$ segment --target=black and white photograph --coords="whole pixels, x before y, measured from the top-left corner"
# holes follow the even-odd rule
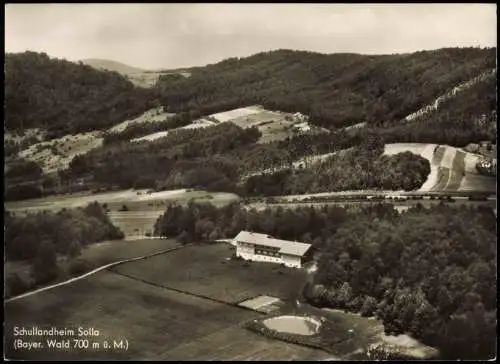
[[[491,361],[497,357],[497,5],[492,3],[42,3],[4,4],[4,361],[84,361]]]

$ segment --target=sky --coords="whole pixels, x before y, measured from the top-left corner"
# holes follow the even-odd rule
[[[74,61],[90,58],[109,59],[145,69],[176,68],[207,65],[231,57],[242,57],[273,49],[291,49],[330,53],[392,54],[451,47],[477,46],[496,47],[496,4],[490,4],[280,4],[216,4],[212,3],[184,4],[129,4],[6,4],[5,9],[5,52],[37,51],[46,53],[50,56]]]

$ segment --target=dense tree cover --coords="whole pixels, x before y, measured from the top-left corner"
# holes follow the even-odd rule
[[[201,204],[191,202],[186,206],[172,204],[167,207],[165,213],[159,217],[155,224],[154,234],[158,236],[179,237],[192,240],[205,239],[211,240],[225,238],[234,238],[241,230],[245,230],[268,234],[278,238],[308,242],[320,246],[323,240],[334,234],[339,226],[348,219],[348,213],[345,209],[334,206],[325,206],[320,209],[309,207],[299,207],[293,210],[279,207],[275,209],[268,208],[262,211],[258,211],[254,209],[245,209],[236,202],[219,208],[207,203]]]
[[[17,180],[21,179],[36,180],[42,178],[43,172],[41,168],[36,162],[23,159],[18,159],[10,163],[4,174],[4,178],[8,180]]]
[[[377,129],[387,142],[414,142],[447,144],[459,147],[463,147],[470,143],[486,140],[496,141],[496,93],[496,78],[492,77],[475,84],[470,88],[451,98],[442,102],[436,111],[424,115],[412,121],[389,124],[386,128]]]
[[[73,133],[102,129],[119,123],[129,118],[137,116],[153,106],[154,91],[135,87],[126,78],[115,72],[97,70],[89,66],[74,63],[64,60],[49,58],[46,53],[28,52],[5,55],[5,127],[10,130],[40,127],[49,130],[49,135],[55,137]]]
[[[190,124],[197,116],[196,114],[188,112],[181,112],[181,113],[168,117],[163,121],[136,123],[129,124],[126,129],[120,132],[109,132],[105,133],[103,142],[105,145],[121,141],[129,141],[129,140],[158,132],[178,128]]]
[[[6,214],[5,227],[5,254],[7,260],[23,260],[27,259],[34,260],[38,258],[38,251],[42,243],[50,245],[56,255],[73,256],[78,255],[82,246],[104,240],[123,239],[123,233],[111,223],[103,208],[96,202],[82,208],[68,210],[64,209],[56,213],[45,211],[21,217]]]
[[[148,92],[161,93],[167,110],[181,113],[163,122],[130,125],[124,132],[105,135],[105,146],[73,160],[70,170],[61,174],[61,182],[70,184],[80,177],[88,177],[102,186],[166,188],[174,187],[196,187],[232,191],[240,178],[259,170],[291,167],[291,163],[301,158],[357,147],[364,149],[369,141],[380,137],[386,142],[430,142],[460,146],[479,139],[494,139],[496,132],[496,91],[494,78],[479,82],[469,89],[442,103],[437,110],[410,122],[400,121],[404,116],[429,103],[458,83],[494,66],[494,49],[463,48],[385,56],[365,56],[349,54],[324,55],[307,52],[279,51],[262,53],[243,59],[230,59],[217,64],[193,69],[191,78],[166,77],[154,92],[136,89],[119,75],[29,52],[6,56],[6,95],[7,123],[46,126],[57,134],[68,126],[68,131],[85,130],[110,126],[145,110],[152,97]],[[248,193],[276,194],[265,190],[265,186],[277,182],[273,190],[310,191],[363,187],[410,189],[418,186],[427,169],[415,157],[378,158],[356,157],[352,152],[346,156],[338,156],[316,167],[294,172],[281,171],[273,176],[256,177],[250,182]],[[242,142],[234,141],[234,127],[218,126],[202,132],[187,131],[181,139],[176,131],[172,137],[147,144],[125,143],[131,139],[162,130],[174,129],[204,115],[260,102],[268,108],[309,113],[314,123],[333,127],[366,120],[370,122],[367,127],[348,131],[340,129],[332,133],[302,135],[266,144],[256,144],[253,137]],[[40,196],[44,190],[35,183],[9,188],[8,199]],[[18,148],[9,144],[5,148],[12,155]],[[400,172],[412,171],[412,175],[402,176]],[[363,169],[354,165],[363,160]]]
[[[265,195],[269,196],[280,195],[314,193],[349,190],[374,189],[398,190],[402,189],[408,191],[419,188],[425,181],[430,172],[430,164],[426,159],[417,155],[407,152],[389,156],[383,155],[380,149],[370,153],[366,146],[357,147],[339,155],[334,155],[326,160],[298,170],[287,169],[272,173],[253,176],[247,179],[244,186],[244,195]]]
[[[311,243],[320,253],[317,272],[312,283],[307,284],[304,291],[305,298],[316,305],[345,309],[379,317],[383,322],[388,334],[408,333],[428,344],[439,348],[444,359],[484,359],[494,357],[496,337],[496,219],[491,209],[483,207],[452,207],[442,204],[426,209],[419,205],[400,215],[391,205],[373,204],[353,210],[328,205],[320,208],[302,207],[295,209],[266,209],[262,211],[244,208],[235,203],[219,208],[209,204],[196,204],[191,202],[186,206],[171,204],[155,223],[155,235],[177,237],[185,241],[227,238],[232,238],[242,230],[264,233],[280,238]]]
[[[421,186],[430,171],[429,162],[408,152],[393,156],[382,156],[384,141],[371,128],[351,132],[341,131],[312,135],[299,135],[283,141],[266,144],[254,144],[260,134],[254,127],[244,130],[230,123],[204,129],[172,131],[168,136],[153,142],[127,143],[115,143],[93,151],[86,155],[77,157],[71,162],[69,176],[80,176],[90,172],[96,182],[106,185],[117,185],[121,187],[152,188],[160,189],[197,187],[218,191],[237,192],[246,195],[274,195],[322,192],[333,190],[375,188],[394,190],[412,190]],[[340,150],[344,151],[324,161],[299,170],[291,170],[291,163],[303,157],[322,154]],[[242,186],[238,187],[240,179],[253,170],[284,168],[286,169],[251,177]]]
[[[165,188],[172,187],[203,187],[214,190],[232,190],[237,177],[237,167],[233,161],[223,156],[224,152],[253,143],[260,137],[260,132],[255,128],[242,129],[231,123],[226,123],[209,128],[205,128],[171,131],[166,137],[150,142],[137,142],[131,143],[125,142],[112,144],[75,158],[70,164],[70,169],[66,174],[66,178],[87,174],[91,174],[97,182],[107,185],[117,185],[124,188],[137,187]]]
[[[429,344],[437,346],[445,358],[462,359],[487,359],[495,357],[496,307],[496,219],[490,208],[454,208],[443,205],[438,205],[427,210],[417,206],[401,216],[392,213],[360,214],[357,218],[347,221],[323,246],[314,285],[307,286],[305,294],[315,304],[347,309],[360,312],[365,315],[375,315],[383,320],[387,332],[394,334],[407,332]]]
[[[438,96],[459,83],[467,80],[496,65],[496,49],[462,48],[447,48],[433,51],[424,51],[407,54],[372,56],[353,54],[321,54],[309,52],[284,50],[260,53],[246,58],[231,58],[218,63],[194,70],[189,78],[161,78],[157,87],[162,97],[163,105],[173,112],[197,110],[203,115],[253,104],[261,104],[269,109],[293,112],[298,111],[311,116],[310,121],[314,124],[329,127],[340,127],[364,121],[377,122],[400,120],[408,114],[433,101]]]
[[[8,163],[8,165],[5,169],[4,178],[4,199],[8,201],[13,200],[17,200],[33,198],[37,198],[42,196],[42,188],[41,183],[43,175],[42,168],[35,162],[19,158],[16,158]]]
[[[292,163],[298,161],[300,158],[319,155],[342,150],[357,146],[368,140],[378,140],[377,143],[381,142],[377,135],[370,130],[361,130],[354,132],[346,132],[342,130],[330,133],[310,134],[300,134],[284,140],[261,144],[254,144],[226,152],[225,156],[238,162],[241,167],[240,171],[241,175],[245,175],[250,172],[283,167],[290,167]]]
[[[39,198],[43,196],[43,191],[41,186],[39,182],[35,181],[31,181],[20,183],[11,183],[5,180],[4,193],[4,197],[5,201],[15,201],[28,199]]]

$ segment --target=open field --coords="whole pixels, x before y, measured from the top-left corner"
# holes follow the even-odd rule
[[[85,246],[81,252],[77,259],[85,262],[89,271],[95,268],[111,263],[122,260],[150,254],[181,245],[177,241],[170,239],[141,239],[139,240],[131,240],[127,241],[123,240],[105,241],[98,243]],[[26,261],[6,261],[4,264],[4,272],[6,275],[11,274],[16,274],[27,283],[30,279],[30,269],[31,265]],[[58,265],[63,271],[67,271],[69,262],[59,260]]]
[[[215,119],[220,122],[225,122],[241,117],[248,116],[254,114],[261,113],[264,109],[259,105],[255,105],[247,107],[241,108],[231,110],[210,115],[210,117]]]
[[[237,195],[230,193],[215,193],[203,191],[182,189],[147,193],[146,189],[136,190],[131,189],[125,190],[93,194],[88,192],[53,196],[42,198],[18,201],[6,202],[4,204],[6,210],[13,212],[49,210],[57,211],[63,208],[72,208],[84,206],[92,202],[107,203],[110,210],[119,209],[124,203],[131,210],[158,210],[160,206],[165,205],[169,202],[176,202],[182,204],[186,203],[193,199],[196,202],[210,202],[216,205],[225,204],[240,199]]]
[[[73,283],[7,303],[5,307],[6,358],[12,359],[69,360],[73,359],[156,360],[322,360],[340,358],[367,359],[362,355],[368,344],[391,340],[401,342],[401,337],[382,338],[383,328],[377,320],[332,310],[318,309],[302,303],[297,309],[289,305],[283,305],[281,314],[290,314],[297,310],[334,321],[334,332],[330,332],[336,339],[331,353],[271,339],[248,330],[244,326],[247,321],[264,317],[260,313],[222,302],[239,300],[240,296],[281,292],[281,297],[287,297],[302,285],[299,277],[288,274],[288,270],[272,264],[252,264],[247,267],[231,266],[229,261],[221,265],[220,259],[230,252],[226,244],[189,246],[144,260],[145,266],[138,266],[138,262],[125,263],[108,271],[103,271]],[[89,340],[91,350],[13,350],[13,330],[14,326],[30,329],[34,326],[41,328],[73,329],[77,332],[77,326],[99,330],[98,336],[85,335],[79,338]],[[103,342],[127,340],[128,350],[113,349],[103,350]],[[132,270],[135,276],[127,277],[121,274],[123,270]],[[107,254],[96,250],[95,255],[101,259]],[[37,340],[46,345],[45,336]],[[179,287],[166,288],[163,283]],[[303,275],[305,271],[289,270]],[[195,297],[204,294],[211,297]],[[285,274],[276,274],[281,269]],[[99,343],[99,348],[92,343]]]
[[[189,342],[172,349],[157,357],[152,360],[174,360],[186,361],[195,360],[204,361],[219,360],[223,361],[256,360],[269,361],[278,360],[283,361],[302,360],[307,361],[324,360],[333,356],[321,350],[305,347],[284,342],[277,340],[272,340],[243,328],[233,326],[215,332],[201,338],[194,342]]]
[[[164,191],[149,193],[145,190],[128,190],[105,193],[93,194],[84,193],[59,196],[50,196],[46,198],[9,202],[4,204],[6,210],[17,215],[22,215],[28,212],[36,212],[45,210],[58,211],[64,208],[71,208],[82,207],[95,201],[102,204],[107,203],[108,215],[113,224],[118,227],[124,232],[126,239],[144,237],[146,233],[153,234],[154,225],[157,219],[165,210],[168,204],[173,202],[184,205],[191,201],[200,203],[208,202],[218,207],[240,199],[237,195],[229,193],[211,193],[203,191],[180,189],[181,190]],[[120,211],[125,205],[128,211]]]
[[[83,249],[79,258],[88,262],[93,267],[97,267],[117,261],[150,254],[163,250],[179,246],[181,245],[176,240],[170,239],[141,239],[143,240],[127,241],[107,241],[95,244],[89,245]]]
[[[265,338],[242,327],[243,323],[250,319],[260,317],[258,313],[141,283],[110,272],[101,272],[96,275],[75,283],[7,304],[5,329],[6,337],[6,358],[49,360],[83,360],[87,359],[142,360],[318,360],[333,357],[325,352]],[[36,326],[41,328],[56,327],[76,330],[78,326],[99,330],[99,336],[81,338],[101,344],[99,349],[83,350],[74,349],[54,351],[13,351],[13,326],[29,328]],[[102,344],[106,340],[111,341],[128,340],[128,350],[104,350]]]
[[[162,75],[175,74],[179,74],[185,77],[190,77],[191,74],[188,72],[162,72],[160,71],[156,72],[148,71],[143,72],[129,73],[125,75],[131,82],[140,87],[148,88],[152,87],[156,85],[158,80]]]
[[[207,119],[198,119],[189,124],[185,126],[174,129],[172,130],[192,129],[203,128],[213,126],[217,124]],[[133,142],[148,141],[152,141],[157,139],[162,138],[168,135],[169,131],[162,131],[150,134],[137,138],[132,139],[129,141]]]
[[[147,141],[151,141],[162,138],[168,135],[169,131],[162,131],[158,132],[150,134],[137,138],[132,139],[129,141],[134,142]]]
[[[466,174],[466,176],[462,179],[459,190],[464,192],[469,191],[475,191],[479,190],[490,191],[496,191],[496,179],[497,178],[478,174]]]
[[[158,356],[183,343],[196,340],[204,336],[239,323],[258,315],[254,312],[225,305],[141,283],[110,272],[101,272],[86,279],[13,302],[6,304],[5,309],[6,357],[11,358],[56,360],[69,359],[146,359]],[[92,342],[101,342],[100,350],[39,351],[35,350],[21,352],[13,350],[13,326],[29,328],[33,326],[43,327],[72,328],[79,326],[99,330],[100,336],[86,336]],[[102,343],[106,340],[111,341],[128,340],[128,350],[103,350]],[[44,338],[40,338],[43,344]]]
[[[480,176],[475,168],[475,164],[480,156],[466,152],[457,148],[443,145],[414,143],[395,143],[393,144],[386,144],[384,154],[391,155],[407,151],[411,152],[429,160],[431,168],[431,172],[419,191],[475,191],[496,192],[496,177]]]
[[[234,252],[234,247],[229,244],[220,243],[192,246],[163,255],[113,268],[114,271],[165,287],[169,287],[191,293],[208,297],[230,303],[236,303],[260,295],[266,295],[281,298],[286,298],[302,287],[297,282],[306,274],[301,270],[281,267],[275,264],[255,262],[247,263],[241,260],[230,259]]]
[[[160,216],[166,211],[165,210],[147,211],[122,211],[124,212],[115,211],[109,212],[108,215],[112,223],[119,228],[124,233],[126,237],[131,236],[146,236],[146,234],[153,235],[154,225],[159,216]]]
[[[73,359],[156,360],[310,360],[319,360],[333,357],[326,352],[268,339],[244,328],[243,324],[251,319],[260,317],[261,313],[166,289],[107,271],[103,271],[79,281],[12,302],[7,303],[5,309],[6,357],[16,359],[69,360]],[[18,351],[13,350],[13,326],[30,329],[34,326],[41,328],[55,327],[77,330],[78,326],[99,330],[99,336],[85,336],[79,338],[88,339],[91,344],[99,341],[100,347],[83,351],[75,349]],[[103,244],[98,248],[93,248],[86,258],[102,261],[107,256],[114,256],[123,249],[112,249],[110,245]],[[238,268],[225,273],[230,277],[239,271],[250,269],[252,275],[260,275],[260,287],[264,278],[287,277],[270,270],[267,277],[263,276],[261,267],[252,266],[248,268]],[[128,350],[103,350],[104,340],[128,340]],[[148,271],[162,269],[149,258]],[[191,260],[181,261],[177,255],[170,259],[170,263],[185,264]],[[237,273],[232,285],[246,285]],[[211,246],[195,246],[203,251],[195,260],[203,256]],[[176,242],[151,240],[148,244],[174,244]],[[223,287],[222,276],[217,276],[219,287]],[[205,264],[210,267],[214,263],[208,258]],[[295,280],[287,276],[291,287]],[[126,246],[132,247],[134,243],[122,242]],[[176,252],[170,252],[159,256],[165,257]],[[39,339],[45,346],[45,336]],[[187,255],[193,258],[193,250]],[[213,246],[228,247],[223,244]],[[124,263],[124,267],[134,263]]]
[[[290,127],[297,122],[292,120],[291,115],[286,113],[271,111],[266,110],[262,108],[260,112],[244,115],[227,120],[243,128],[246,128],[254,126],[258,128],[262,135],[258,142],[259,143],[268,143],[277,140],[282,140],[295,134],[293,132]]]
[[[194,129],[207,127],[217,125],[215,122],[205,119],[199,119],[188,125],[184,126],[178,129]]]
[[[231,122],[242,128],[246,128],[254,126],[258,128],[262,135],[257,143],[268,143],[277,140],[282,140],[295,135],[292,126],[298,123],[293,119],[292,114],[276,111],[267,110],[258,105],[248,107],[235,109],[210,115],[194,121],[190,124],[177,129],[189,129],[213,126],[225,122]],[[131,142],[146,141],[151,141],[167,136],[169,131],[161,131],[137,138],[132,139]],[[327,130],[316,127],[312,127],[311,132],[324,132]]]

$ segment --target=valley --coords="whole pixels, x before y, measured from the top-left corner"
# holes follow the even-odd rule
[[[84,360],[347,360],[428,358],[489,359],[492,353],[496,295],[494,277],[496,241],[496,86],[495,49],[470,47],[387,55],[331,54],[285,50],[270,51],[198,67],[170,70],[145,70],[98,58],[75,63],[32,52],[6,55],[5,190],[6,309],[7,354],[11,359]],[[309,244],[313,253],[302,269],[242,259],[231,242],[240,231],[256,232],[284,240]],[[15,350],[14,327],[73,327],[75,323],[99,330],[98,345],[77,355],[71,350]],[[262,329],[259,321],[281,315],[316,317],[323,324],[309,340]],[[268,312],[240,304],[261,297],[279,302]],[[103,341],[126,341],[128,350],[101,350]]]

